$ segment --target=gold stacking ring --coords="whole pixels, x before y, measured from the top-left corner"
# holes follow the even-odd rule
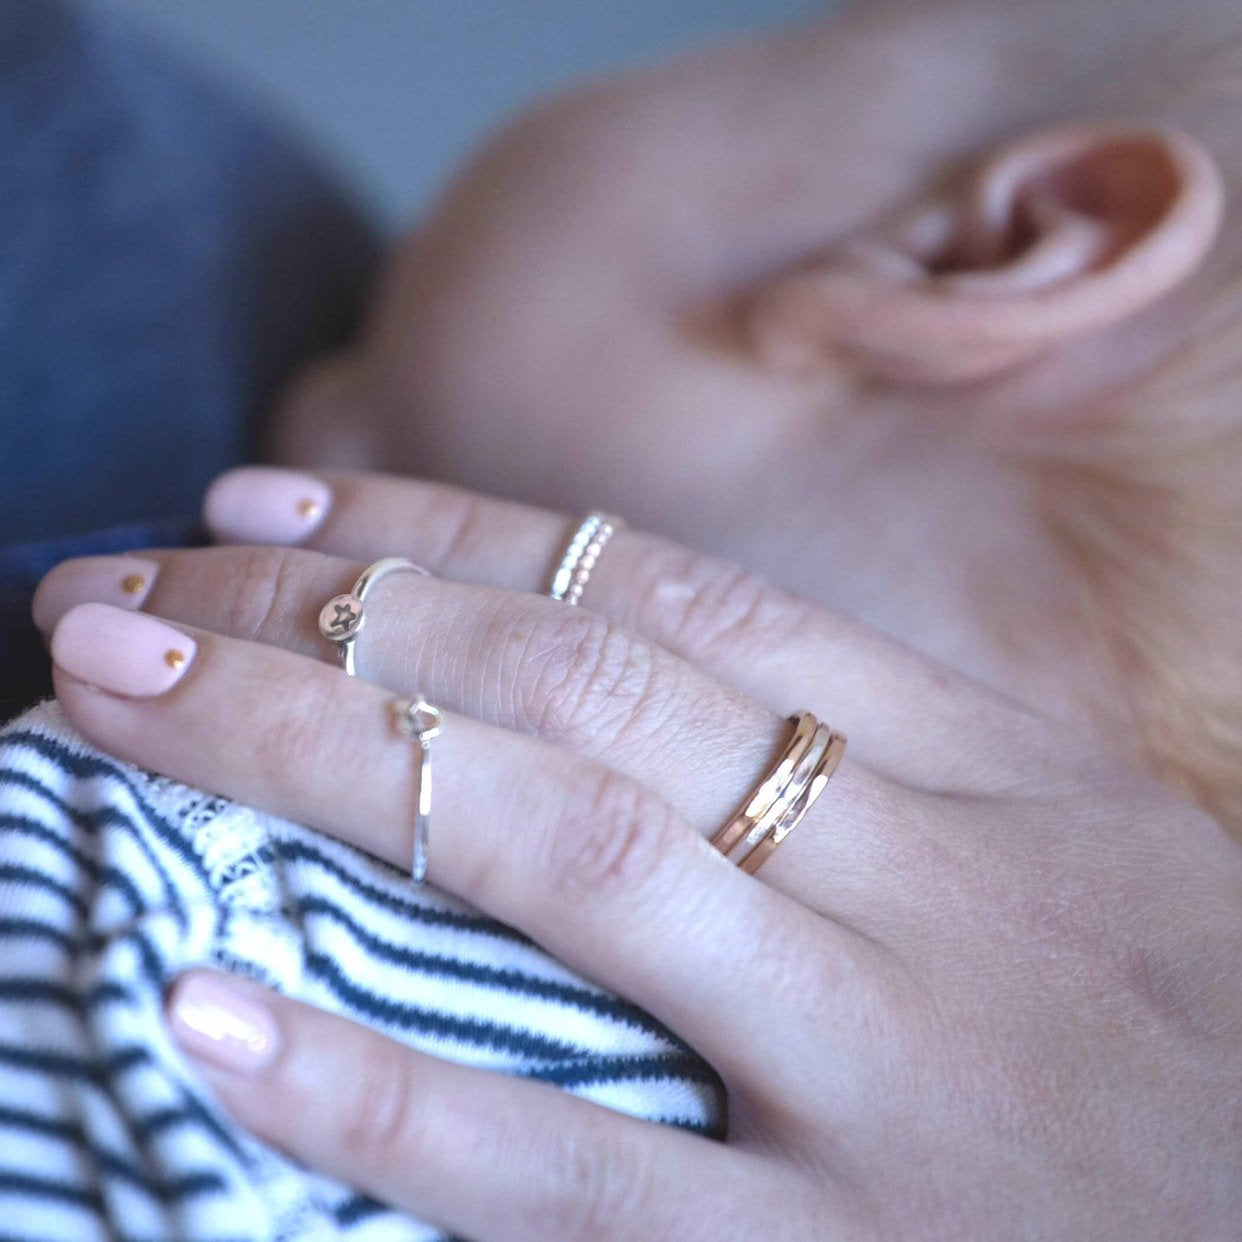
[[[753,874],[795,828],[821,794],[839,764],[846,745],[846,736],[823,725],[810,711],[802,711],[790,718],[794,730],[772,768],[738,811],[712,838],[711,844],[749,874]]]

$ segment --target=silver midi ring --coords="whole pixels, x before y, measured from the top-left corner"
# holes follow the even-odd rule
[[[411,699],[394,699],[391,703],[395,724],[400,735],[418,746],[419,786],[413,845],[411,877],[415,885],[420,885],[425,881],[429,845],[432,785],[431,741],[440,735],[442,728],[442,715],[439,709],[427,702],[419,693]]]
[[[428,571],[408,560],[397,557],[388,557],[376,561],[364,570],[349,593],[339,595],[328,601],[319,613],[318,626],[320,634],[337,645],[340,660],[347,674],[356,676],[355,651],[355,640],[365,624],[364,602],[372,588],[383,578],[395,572],[410,572],[426,576]]]
[[[578,605],[591,574],[604,548],[624,522],[620,518],[596,511],[589,514],[580,524],[568,544],[553,578],[549,592],[551,598],[573,606]]]

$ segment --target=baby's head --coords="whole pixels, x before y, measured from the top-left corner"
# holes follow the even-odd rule
[[[1242,827],[1242,181],[1242,14],[1233,0],[1162,6],[1143,0],[956,0],[938,5],[876,0],[831,21],[589,87],[520,119],[481,154],[394,258],[363,339],[292,389],[276,428],[278,457],[408,470],[575,511],[600,506],[746,565],[778,583],[861,618],[1042,708],[1085,725]]]

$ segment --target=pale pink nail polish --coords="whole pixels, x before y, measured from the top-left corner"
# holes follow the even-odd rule
[[[159,571],[158,564],[141,558],[126,556],[100,556],[75,559],[58,565],[43,578],[34,596],[32,614],[36,626],[45,633],[51,630],[62,615],[75,605],[86,602],[100,602],[131,610],[140,608],[150,592]]]
[[[196,655],[197,645],[189,635],[149,616],[100,603],[85,603],[68,610],[56,626],[50,643],[53,662],[65,672],[102,690],[129,697],[153,697],[165,693],[181,679]]]
[[[247,467],[233,470],[219,477],[210,487],[204,502],[204,520],[217,539],[228,542],[270,544],[296,544],[308,537],[322,522],[331,504],[331,492],[327,485],[314,476],[294,471],[269,467]]]
[[[180,1045],[189,1055],[218,1069],[243,1074],[256,1071],[270,1062],[279,1050],[279,1029],[273,1016],[255,1000],[243,995],[237,984],[226,976],[208,972],[196,971],[182,976],[174,985],[169,997],[168,1007],[172,1033]]]

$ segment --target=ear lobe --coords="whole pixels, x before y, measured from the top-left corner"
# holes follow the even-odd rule
[[[878,377],[923,382],[950,382],[981,378],[1030,358],[1062,341],[1113,325],[1145,308],[1182,282],[1196,269],[1218,235],[1223,208],[1223,182],[1213,159],[1196,141],[1172,131],[1098,125],[1045,130],[1000,149],[951,188],[845,240],[757,293],[745,309],[752,339],[765,363],[784,370],[812,371],[844,356]]]

